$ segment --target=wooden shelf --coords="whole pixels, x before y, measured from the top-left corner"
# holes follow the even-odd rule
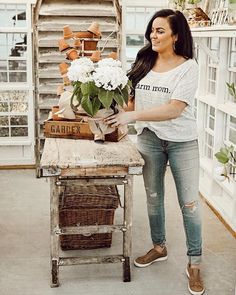
[[[211,106],[215,108],[216,108],[217,104],[216,101],[216,97],[214,95],[210,95],[211,94],[207,95],[200,95],[198,96],[198,100]]]
[[[192,36],[195,37],[236,37],[236,26],[232,25],[233,26],[227,25],[212,25],[214,26],[203,27],[199,27],[191,28]]]
[[[234,117],[236,117],[236,103],[232,102],[228,102],[224,104],[219,104],[218,107],[219,110],[228,114]]]

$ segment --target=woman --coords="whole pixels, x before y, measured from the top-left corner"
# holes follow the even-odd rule
[[[191,294],[204,294],[204,287],[200,277],[200,266],[202,250],[201,227],[200,209],[198,189],[199,175],[199,159],[196,121],[194,115],[194,97],[198,82],[198,70],[197,65],[193,58],[193,43],[191,33],[187,21],[181,12],[165,9],[155,13],[149,23],[145,34],[148,44],[138,52],[134,65],[129,73],[129,77],[133,85],[133,100],[131,106],[135,104],[135,111],[129,106],[128,111],[111,116],[106,119],[106,123],[115,126],[123,125],[135,121],[138,137],[138,148],[145,161],[143,174],[147,198],[147,205],[153,248],[146,254],[135,259],[134,264],[138,267],[146,267],[157,261],[167,260],[167,254],[165,232],[164,189],[164,177],[168,160],[175,182],[179,204],[181,209],[186,237],[188,264],[186,270],[189,281],[188,287]]]

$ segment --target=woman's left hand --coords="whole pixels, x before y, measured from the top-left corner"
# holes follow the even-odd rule
[[[112,127],[118,127],[120,125],[125,125],[135,120],[135,111],[127,112],[122,111],[117,114],[113,115],[112,115],[104,119],[104,123],[111,126]]]

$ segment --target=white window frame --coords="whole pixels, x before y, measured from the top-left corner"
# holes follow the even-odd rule
[[[218,64],[212,60],[211,56],[208,56],[207,76],[207,93],[210,95],[215,95],[216,93],[216,85],[218,68]],[[208,40],[208,44],[209,48],[211,51],[212,55],[217,56],[218,48],[213,48],[212,45],[212,38],[209,38]],[[213,69],[216,73],[215,81],[212,77],[212,73]],[[214,84],[214,93],[212,90]],[[219,45],[219,40],[218,43]]]
[[[228,62],[228,68],[229,74],[228,81],[226,81],[230,83],[234,82],[235,86],[236,84],[236,60],[235,62],[235,66],[231,66],[231,61],[233,53],[235,54],[235,59],[236,57],[236,37],[229,39],[229,49],[228,53],[229,57]],[[236,101],[229,93],[226,85],[226,93],[227,93],[225,97],[225,102],[231,102],[235,103]]]
[[[33,75],[32,71],[33,65],[32,49],[33,47],[32,40],[32,36],[33,28],[32,30],[31,9],[31,5],[30,1],[22,0],[20,4],[24,4],[26,5],[26,27],[19,27],[15,28],[9,27],[0,27],[0,33],[27,33],[27,47],[26,64],[27,82],[6,82],[0,83],[0,91],[18,90],[27,91],[28,93],[28,109],[27,113],[28,117],[28,137],[12,137],[0,138],[0,145],[29,145],[34,144],[35,133],[34,131],[35,127],[34,116],[34,96]],[[19,4],[16,0],[6,0],[1,2],[1,4]],[[7,113],[10,114],[10,112]]]
[[[213,118],[214,120],[214,126],[215,124],[215,113],[214,116],[210,114],[210,108],[214,108],[214,112],[216,112],[215,108],[212,106],[205,104],[204,103],[205,113],[204,131],[203,146],[203,153],[204,157],[211,161],[213,161],[214,147],[214,132],[215,126],[212,130],[209,126],[210,126],[210,119]],[[208,138],[209,134],[212,138],[212,146],[209,145],[208,140]],[[208,150],[211,150],[211,157],[208,156]]]
[[[226,119],[225,122],[226,120],[225,130],[224,143],[228,146],[233,145],[236,152],[236,143],[234,143],[231,141],[230,141],[229,137],[230,133],[230,129],[231,129],[236,132],[236,127],[233,127],[230,121],[230,117],[234,117],[229,114],[224,114],[226,115]]]
[[[236,159],[236,143],[234,143],[229,139],[230,129],[234,130],[236,133],[236,127],[233,127],[230,122],[230,117],[233,117],[229,114],[225,114],[225,119],[226,125],[225,123],[225,128],[224,141],[223,139],[224,144],[228,147],[233,146],[234,148],[234,156]],[[233,168],[236,164],[236,161],[235,163],[231,160],[229,161],[230,167],[230,172],[236,173],[236,169],[235,167]],[[236,181],[236,174],[231,174],[233,175],[228,175],[230,176],[232,180]]]
[[[122,41],[121,58],[123,70],[127,71],[127,62],[131,62],[135,59],[131,59],[127,60],[126,53],[126,45],[127,47],[126,40],[126,36],[129,35],[144,35],[146,27],[146,26],[141,30],[132,30],[126,26],[127,10],[128,7],[135,8],[145,8],[145,13],[147,9],[152,9],[152,8],[156,11],[167,7],[167,2],[165,1],[150,2],[141,0],[139,1],[135,1],[123,0],[122,3],[122,20],[123,18],[122,27]],[[142,46],[138,46],[136,47],[141,49]],[[144,42],[143,46],[145,43],[145,37]],[[148,18],[147,21],[148,23]]]

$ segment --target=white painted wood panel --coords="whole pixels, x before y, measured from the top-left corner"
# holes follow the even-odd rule
[[[231,228],[236,232],[236,179],[232,175],[229,181],[220,182],[216,179],[214,174],[215,168],[220,165],[214,155],[224,146],[226,133],[229,132],[226,119],[229,115],[236,119],[236,102],[231,101],[227,98],[228,96],[226,84],[229,80],[230,74],[235,69],[229,67],[229,60],[233,51],[232,43],[235,42],[235,28],[227,26],[217,27],[207,28],[194,28],[193,31],[194,40],[198,43],[205,44],[198,49],[199,75],[199,84],[197,96],[197,116],[199,135],[199,142],[201,159],[200,164],[201,168],[200,179],[200,192]],[[216,58],[215,64],[209,61],[213,57],[210,43],[219,39],[219,46],[216,50],[216,56],[219,56],[218,61]],[[206,137],[207,133],[212,135],[212,141],[210,144],[212,151],[211,156],[207,155],[206,150],[207,141]],[[210,130],[208,123],[210,114],[209,110],[214,111],[214,121]],[[215,79],[215,93],[210,93],[209,82]],[[215,77],[211,77],[210,70],[212,66],[216,72]]]
[[[39,165],[39,161],[44,139],[43,134],[42,125],[43,121],[47,116],[51,106],[58,104],[58,97],[56,93],[57,85],[64,83],[59,73],[58,65],[62,62],[68,62],[65,58],[65,54],[59,52],[58,45],[58,39],[63,38],[62,27],[69,24],[74,32],[87,30],[88,26],[95,20],[99,23],[102,34],[101,40],[99,40],[97,48],[102,50],[106,38],[111,32],[115,32],[107,43],[102,56],[106,56],[112,51],[116,51],[119,53],[121,45],[120,34],[120,8],[117,0],[108,0],[104,1],[86,0],[79,1],[75,0],[68,1],[64,0],[41,0],[37,2],[35,18],[36,21],[35,42],[36,93],[36,123],[37,143],[36,156],[37,168]],[[71,40],[67,42],[73,42]]]

